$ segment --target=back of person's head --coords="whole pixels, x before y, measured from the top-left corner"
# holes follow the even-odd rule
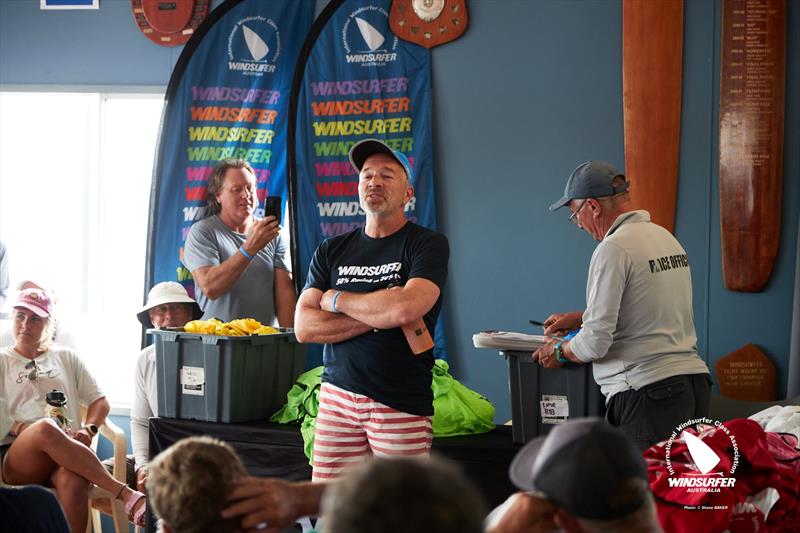
[[[566,513],[566,517],[576,528],[565,526],[565,530],[591,531],[595,532],[618,531],[660,530],[654,512],[653,500],[649,488],[646,468],[639,449],[620,431],[599,418],[584,418],[570,421],[553,428],[547,436],[532,440],[519,451],[510,468],[511,481],[520,488],[540,494]]]
[[[377,458],[356,467],[327,491],[322,504],[322,532],[327,533],[371,533],[378,531],[385,533],[482,533],[482,522],[485,515],[485,505],[482,497],[474,485],[451,463],[442,459],[402,458]]]
[[[220,515],[226,503],[226,497],[236,479],[246,475],[243,465],[233,449],[227,444],[214,438],[202,436],[186,438],[176,443],[160,454],[150,463],[148,471],[147,492],[154,512],[164,523],[166,529],[173,533],[213,532],[222,533],[236,531],[238,523],[236,519],[223,520]]]

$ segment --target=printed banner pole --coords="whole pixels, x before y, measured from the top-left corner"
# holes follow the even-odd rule
[[[292,204],[292,251],[296,284],[303,286],[314,250],[325,239],[365,225],[365,214],[360,208],[357,189],[358,177],[348,160],[348,151],[355,142],[365,138],[379,138],[408,157],[414,168],[414,195],[406,207],[406,216],[411,221],[436,230],[431,121],[431,53],[423,47],[399,39],[389,27],[390,0],[347,0],[331,2],[316,22],[306,41],[295,74],[290,112],[296,112],[296,121],[290,124],[289,169]],[[435,357],[446,358],[441,314],[436,329]]]
[[[313,20],[315,0],[228,0],[212,12],[189,41],[181,54],[168,86],[157,148],[151,199],[145,290],[160,281],[177,280],[185,285],[192,295],[194,290],[191,275],[181,264],[183,245],[191,225],[207,215],[206,193],[208,176],[219,159],[234,157],[247,160],[255,169],[260,205],[267,195],[286,197],[286,146],[289,96],[293,71],[302,43]]]

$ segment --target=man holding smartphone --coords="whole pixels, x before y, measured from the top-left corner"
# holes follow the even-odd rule
[[[431,383],[433,348],[415,355],[403,332],[403,326],[423,319],[427,330],[433,331],[441,304],[441,294],[446,280],[449,248],[446,236],[407,221],[404,208],[414,195],[412,168],[405,156],[377,139],[365,139],[355,144],[350,150],[350,162],[359,173],[358,189],[361,208],[366,212],[366,226],[326,240],[317,249],[310,265],[307,282],[298,302],[295,323],[297,340],[324,344],[324,364],[312,464],[314,481],[337,478],[348,466],[360,462],[365,455],[429,455],[432,437],[431,418],[433,414]]]
[[[197,302],[204,310],[203,319],[215,317],[225,322],[239,318],[253,318],[266,325],[272,325],[277,321],[280,326],[289,327],[293,325],[296,297],[286,257],[286,244],[279,233],[281,221],[273,214],[258,220],[253,214],[258,204],[255,173],[249,162],[239,159],[224,159],[217,164],[208,180],[208,206],[212,215],[192,225],[186,240],[182,261],[195,280]]]

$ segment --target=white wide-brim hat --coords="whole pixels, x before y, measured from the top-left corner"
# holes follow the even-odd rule
[[[170,303],[187,303],[192,304],[192,319],[198,319],[202,316],[203,312],[195,300],[190,297],[183,285],[172,281],[158,283],[150,289],[146,303],[142,309],[137,313],[137,317],[142,324],[149,329],[153,327],[148,311],[157,306]]]

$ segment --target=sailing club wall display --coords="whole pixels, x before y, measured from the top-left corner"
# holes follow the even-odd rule
[[[719,174],[722,263],[724,284],[730,291],[757,292],[763,290],[770,278],[776,258],[780,233],[783,157],[786,33],[786,0],[727,0],[723,1],[720,86]]]
[[[174,46],[186,43],[208,14],[210,0],[131,0],[134,19],[141,32],[153,43],[164,46]]]
[[[393,0],[389,20],[392,31],[401,39],[429,48],[457,39],[466,31],[468,23],[466,0]]]

